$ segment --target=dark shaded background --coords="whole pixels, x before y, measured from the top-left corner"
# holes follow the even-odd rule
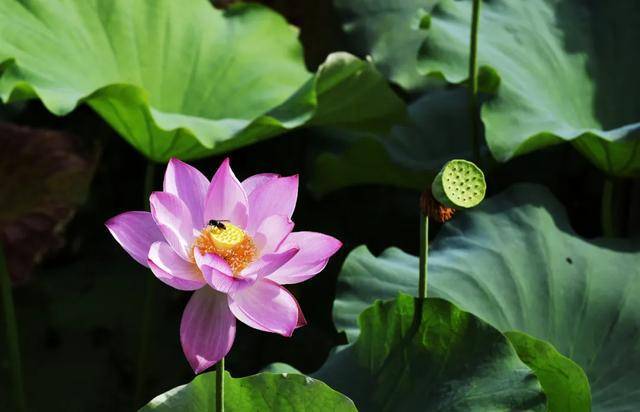
[[[143,181],[147,161],[120,138],[92,111],[83,106],[65,118],[53,117],[36,101],[9,109],[6,120],[18,124],[70,132],[82,138],[87,145],[101,147],[101,156],[88,199],[67,228],[65,246],[47,258],[34,273],[31,281],[14,289],[28,402],[32,411],[107,411],[130,410],[143,405],[134,403],[135,374],[146,279],[153,275],[130,258],[113,240],[103,225],[107,219],[121,212],[144,209]],[[290,288],[300,301],[309,324],[290,338],[259,332],[239,324],[236,342],[227,360],[227,368],[235,377],[251,374],[276,361],[289,363],[305,372],[312,372],[322,364],[331,348],[346,341],[335,330],[330,318],[336,278],[341,265],[350,250],[364,242],[375,254],[392,245],[417,255],[418,192],[389,187],[371,186],[343,189],[318,199],[306,188],[311,176],[313,160],[324,144],[316,129],[303,129],[230,153],[232,166],[240,179],[259,172],[301,175],[300,197],[294,218],[297,230],[319,231],[333,235],[344,242],[344,246],[323,272],[311,280]],[[600,236],[600,200],[603,175],[566,144],[519,158],[497,168],[488,176],[490,196],[515,182],[528,181],[546,184],[568,208],[575,229],[584,237]],[[173,387],[188,382],[194,376],[182,353],[179,341],[179,319],[190,294],[174,290],[160,282],[155,282],[154,318],[147,380],[140,395],[143,403]],[[286,15],[289,20],[300,27],[308,65],[311,70],[331,51],[350,49],[343,38],[329,0],[302,1],[264,1]],[[627,234],[638,234],[638,216],[630,215],[630,208],[619,211]],[[224,157],[212,157],[191,163],[210,177]],[[623,180],[626,205],[640,198],[639,186]],[[0,378],[0,410],[7,410],[6,372]],[[165,165],[157,165],[153,188],[160,189]],[[0,351],[0,364],[6,367],[5,351]]]

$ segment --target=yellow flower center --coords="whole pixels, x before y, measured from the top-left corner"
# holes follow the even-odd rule
[[[234,275],[237,275],[245,268],[256,259],[257,252],[253,240],[240,228],[226,221],[214,225],[209,225],[202,230],[200,236],[194,241],[194,248],[197,247],[202,254],[211,253],[216,254],[224,259],[230,266]]]

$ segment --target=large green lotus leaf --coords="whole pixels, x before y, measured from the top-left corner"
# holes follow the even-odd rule
[[[545,396],[533,372],[520,360],[507,338],[489,324],[441,299],[429,299],[423,302],[401,293],[396,300],[385,302],[378,301],[362,313],[359,319],[362,332],[357,342],[333,353],[327,363],[314,375],[353,399],[360,411],[484,411],[545,410]]]
[[[350,127],[375,128],[404,116],[403,103],[395,96],[371,65],[345,53],[331,55],[315,75],[309,74],[305,68],[297,33],[281,16],[260,5],[236,5],[225,11],[215,9],[205,0],[170,1],[120,0],[36,0],[32,1],[2,0],[0,4],[0,95],[6,101],[38,97],[51,112],[63,116],[82,102],[87,103],[136,148],[153,160],[162,161],[174,156],[188,159],[227,151],[308,123],[321,124],[327,123]]]
[[[230,412],[261,411],[295,412],[299,411],[320,412],[330,411],[341,412],[348,412],[357,411],[352,401],[316,379],[297,374],[279,373],[262,373],[242,378],[232,378],[227,371],[224,378],[225,410]],[[215,402],[216,398],[215,372],[208,372],[197,376],[192,382],[175,388],[155,398],[148,404],[140,410],[141,412],[160,411],[205,412],[216,412]]]
[[[433,6],[438,0],[333,0],[341,19],[344,31],[348,42],[353,51],[359,55],[368,55],[380,71],[391,81],[410,91],[422,89],[429,84],[429,80],[418,71],[417,54],[427,34],[420,29],[421,19]]]
[[[565,210],[545,188],[533,185],[520,185],[484,202],[478,208],[457,215],[445,225],[430,249],[429,260],[429,295],[446,299],[487,321],[502,331],[519,331],[550,343],[562,354],[580,365],[588,376],[592,391],[593,409],[597,411],[637,411],[640,407],[640,316],[640,248],[637,242],[625,242],[609,239],[586,241],[577,236],[569,225]],[[339,331],[344,329],[352,342],[358,334],[357,315],[376,299],[389,298],[401,291],[417,294],[418,258],[392,247],[376,258],[363,246],[352,251],[346,261],[339,279],[337,299],[334,304],[334,320]]]
[[[564,141],[570,141],[597,166],[608,173],[621,176],[640,176],[640,105],[637,97],[640,92],[640,82],[635,81],[640,60],[640,11],[635,0],[619,0],[614,2],[566,0],[492,0],[483,2],[478,35],[478,65],[492,68],[485,80],[493,85],[480,84],[496,93],[495,98],[482,106],[482,115],[488,144],[497,160],[506,161],[514,156]],[[466,81],[469,49],[469,32],[472,0],[440,0],[423,22],[428,34],[420,52],[420,69],[426,74],[441,74],[452,83]]]
[[[435,91],[421,97],[409,106],[409,122],[395,126],[387,133],[358,133],[341,130],[325,134],[324,139],[317,139],[317,145],[327,145],[330,141],[334,147],[319,154],[314,162],[314,171],[311,184],[313,190],[320,194],[346,187],[363,184],[385,184],[420,190],[427,186],[438,172],[442,165],[452,158],[471,158],[471,144],[469,123],[467,119],[467,99],[465,89]]]

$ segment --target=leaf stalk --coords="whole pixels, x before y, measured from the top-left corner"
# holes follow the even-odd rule
[[[6,339],[6,344],[11,380],[11,386],[13,394],[13,399],[16,411],[21,412],[26,412],[26,402],[23,383],[20,350],[15,309],[12,292],[12,288],[5,257],[2,246],[0,243],[0,284],[5,325]]]
[[[429,218],[425,213],[421,212],[420,215],[420,245],[419,268],[419,275],[418,296],[421,300],[426,298],[427,292],[428,262],[428,240],[429,222]]]
[[[156,284],[155,277],[147,276],[145,283],[145,287],[142,320],[140,335],[136,373],[136,380],[134,398],[134,402],[136,407],[143,402],[143,396],[147,375],[149,354],[150,338],[152,330],[152,319],[154,311],[154,307]],[[155,164],[149,159],[146,168],[144,182],[144,202],[146,210],[150,210],[149,198],[152,191],[155,174]]]
[[[478,30],[479,24],[480,4],[481,0],[473,0],[470,39],[469,68],[468,76],[469,82],[468,91],[469,113],[471,124],[471,132],[473,155],[474,162],[479,165],[481,160],[480,155],[480,133],[481,125],[478,100],[478,84],[477,61]]]

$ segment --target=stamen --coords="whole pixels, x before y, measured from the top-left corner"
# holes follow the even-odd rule
[[[216,254],[223,258],[230,266],[234,275],[237,275],[246,267],[255,260],[257,252],[253,240],[241,229],[231,223],[225,222],[224,228],[213,226],[208,226],[201,231],[201,234],[194,243],[194,248],[197,247],[203,254],[210,253]]]

